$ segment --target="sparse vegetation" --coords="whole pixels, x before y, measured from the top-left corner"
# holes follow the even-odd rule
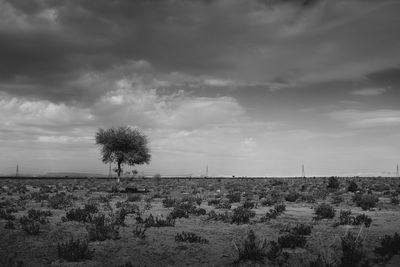
[[[51,196],[48,200],[49,207],[53,208],[54,209],[62,209],[68,207],[72,205],[72,200],[71,196],[67,195],[63,192],[62,193],[58,193],[53,196]]]
[[[377,256],[377,257],[376,261],[380,263],[386,263],[395,255],[399,255],[400,253],[400,235],[396,232],[393,236],[387,235],[386,235],[381,239],[379,247],[375,248],[374,252]]]
[[[238,257],[237,262],[239,262],[245,260],[260,261],[264,262],[264,257],[266,256],[267,252],[267,244],[266,240],[257,240],[256,236],[253,230],[250,230],[248,233],[247,238],[244,240],[243,245],[238,245],[234,243],[236,249],[238,253]]]
[[[40,226],[39,222],[36,221],[25,216],[24,216],[20,218],[19,221],[21,225],[22,230],[24,230],[27,234],[32,235],[38,235],[40,232]]]
[[[300,196],[301,195],[297,192],[292,191],[290,192],[285,196],[285,200],[289,202],[296,202],[296,201]]]
[[[111,222],[111,219],[107,218],[106,218],[104,214],[100,214],[98,215],[93,217],[91,222],[87,227],[87,228],[89,235],[89,240],[92,241],[103,241],[107,239],[118,239],[119,237],[119,229],[117,225],[115,223]]]
[[[12,214],[10,209],[0,209],[0,217],[1,219],[10,220],[15,220],[15,216]]]
[[[313,218],[316,220],[327,219],[331,219],[335,217],[335,209],[330,205],[326,203],[322,203],[315,208],[315,215],[317,215]]]
[[[199,236],[194,233],[190,232],[186,232],[184,231],[181,233],[176,234],[175,239],[175,241],[180,242],[198,243],[203,244],[208,244],[209,242],[208,240]]]
[[[174,227],[175,225],[175,219],[169,216],[166,218],[160,217],[160,218],[156,216],[154,219],[154,217],[151,213],[144,221],[144,226],[145,224],[146,228],[151,227]]]
[[[239,207],[233,210],[233,214],[231,219],[231,223],[238,224],[246,224],[250,222],[250,218],[256,217],[255,216],[255,212],[242,206]]]
[[[0,229],[5,243],[10,245],[1,247],[10,255],[15,251],[27,251],[14,257],[14,265],[7,265],[9,257],[0,260],[0,266],[14,266],[20,259],[34,266],[51,262],[55,264],[66,264],[67,259],[48,251],[58,249],[58,243],[67,249],[67,243],[77,242],[86,243],[88,248],[93,246],[87,257],[71,256],[72,261],[82,261],[73,265],[101,265],[104,258],[101,254],[131,246],[135,247],[131,257],[118,258],[110,253],[106,262],[112,266],[126,262],[133,266],[151,266],[156,262],[165,265],[177,265],[177,256],[173,253],[166,257],[153,252],[160,248],[169,250],[171,246],[181,254],[188,255],[194,251],[202,255],[201,265],[231,265],[235,259],[241,265],[341,267],[345,266],[371,266],[370,261],[375,265],[398,264],[398,259],[400,238],[396,231],[397,224],[394,220],[398,207],[394,205],[400,191],[399,180],[387,178],[377,181],[372,178],[337,178],[341,185],[337,190],[327,189],[328,179],[313,178],[291,179],[254,179],[250,178],[220,179],[181,179],[169,178],[157,180],[138,175],[134,178],[124,179],[115,193],[110,193],[110,187],[116,183],[105,179],[33,180],[22,183],[12,180],[0,185]],[[150,194],[142,194],[142,202],[128,202],[125,193],[119,193],[126,186],[149,189]],[[32,254],[37,249],[26,244],[40,244],[44,252],[54,256],[45,259],[41,253]],[[179,264],[196,264],[197,257],[179,257]],[[372,208],[368,201],[375,203],[376,210],[372,212],[360,212],[361,205]],[[208,253],[224,243],[223,256]],[[79,255],[79,251],[85,251],[85,246],[76,245],[76,252],[71,248],[71,255]],[[237,248],[234,254],[224,252],[232,248],[232,238]],[[357,186],[357,192],[349,190],[353,181]],[[311,217],[331,220],[312,222]],[[365,235],[357,233],[357,229],[366,229]],[[235,235],[243,235],[242,241]],[[27,254],[33,259],[27,262]],[[251,228],[254,236],[249,238]],[[340,225],[347,227],[332,228]],[[379,236],[384,237],[377,242]],[[51,201],[57,204],[51,206]]]
[[[372,219],[368,216],[364,214],[361,214],[356,216],[352,216],[351,213],[352,213],[351,210],[340,210],[339,217],[339,223],[338,221],[337,225],[359,225],[364,224],[366,228],[370,227],[371,223],[372,223]]]
[[[327,188],[330,189],[335,190],[339,188],[340,184],[340,183],[337,177],[330,177],[328,181],[328,183]]]
[[[303,234],[301,235],[289,233],[278,237],[278,244],[283,248],[294,248],[298,247],[303,248],[305,245],[307,241]]]
[[[70,239],[70,240],[64,243],[58,243],[57,247],[58,257],[67,261],[71,262],[75,262],[82,261],[87,259],[91,259],[93,256],[93,252],[89,250],[88,243],[86,240],[76,239],[77,240]]]
[[[275,219],[280,215],[286,210],[286,205],[284,204],[275,204],[274,208],[269,210],[260,220],[260,222],[264,222],[268,221],[272,219]]]
[[[356,204],[356,205],[360,207],[364,210],[369,210],[375,207],[376,207],[377,204],[379,200],[378,197],[372,194],[366,194],[358,193],[354,195],[353,200]]]
[[[145,225],[139,224],[138,224],[133,232],[134,236],[139,238],[144,240],[146,235],[145,235],[147,228]]]
[[[352,181],[350,181],[350,182],[347,189],[349,192],[353,192],[353,193],[357,192],[358,188],[358,186],[356,182]]]
[[[95,205],[91,204],[86,204],[84,208],[78,208],[69,210],[66,214],[66,217],[62,219],[64,220],[62,221],[76,221],[85,223],[89,223],[92,222],[93,213],[94,214],[98,212],[98,208]]]
[[[355,236],[352,232],[348,232],[346,235],[341,238],[342,253],[340,266],[344,266],[342,267],[349,266],[361,266],[362,261],[365,257],[365,253],[363,249],[363,245],[362,240],[360,235]]]

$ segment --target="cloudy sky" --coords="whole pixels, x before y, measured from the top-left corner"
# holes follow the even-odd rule
[[[203,174],[208,163],[210,175],[277,175],[284,176],[299,175],[304,162],[308,175],[392,174],[400,158],[400,0],[248,0],[164,0],[95,0],[0,0],[0,174],[14,173],[17,162],[23,173],[41,173],[66,171],[108,173],[108,166],[101,163],[98,148],[93,144],[96,129],[124,125],[140,127],[149,137],[152,154],[151,164],[137,169],[150,174]]]

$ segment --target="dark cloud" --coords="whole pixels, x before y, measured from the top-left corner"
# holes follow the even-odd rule
[[[354,1],[356,8],[351,4],[333,6],[335,2],[310,0],[228,1],[176,1],[138,0],[134,1],[84,0],[60,1],[39,0],[31,1],[2,1],[2,7],[7,7],[6,19],[0,19],[0,90],[16,95],[49,99],[54,102],[93,102],[111,88],[104,86],[94,88],[78,83],[84,74],[95,72],[104,76],[115,67],[127,65],[131,61],[144,60],[151,65],[153,74],[178,72],[195,76],[210,75],[225,79],[243,80],[243,83],[295,83],[299,80],[310,83],[320,79],[341,79],[344,75],[359,77],[378,68],[380,64],[387,66],[393,63],[380,60],[380,53],[389,54],[392,50],[393,31],[398,18],[374,15],[373,23],[367,23],[368,16],[356,23],[351,22],[358,14],[358,5],[364,5],[363,10],[372,10],[368,1]],[[388,34],[380,34],[376,40],[384,40],[384,45],[373,41],[368,31],[375,33],[382,32],[376,25],[387,25]],[[361,68],[364,59],[370,55],[378,62],[369,63],[374,66]],[[119,73],[109,78],[116,80],[131,73]],[[358,37],[353,37],[356,30]]]
[[[379,86],[383,86],[387,87],[392,88],[397,91],[400,87],[400,66],[396,68],[393,68],[387,69],[377,72],[372,73],[366,77],[370,80],[375,84]]]

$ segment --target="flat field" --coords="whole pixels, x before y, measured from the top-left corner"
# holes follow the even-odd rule
[[[400,266],[400,239],[394,235],[400,232],[400,208],[399,204],[400,178],[373,178],[220,178],[187,179],[179,178],[147,178],[125,179],[118,185],[110,179],[0,179],[0,266],[323,266]],[[147,193],[126,193],[121,191],[127,187],[146,188]],[[386,242],[381,243],[386,234]]]

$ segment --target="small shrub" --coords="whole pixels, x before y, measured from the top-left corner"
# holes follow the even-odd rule
[[[309,266],[310,267],[335,267],[336,265],[334,263],[328,262],[328,260],[324,257],[320,255],[318,255],[318,257],[314,260],[310,261]]]
[[[243,207],[238,207],[233,210],[233,215],[231,221],[231,223],[240,224],[244,224],[249,223],[251,217],[252,219],[255,215],[255,212],[250,210]]]
[[[181,218],[187,218],[189,217],[189,213],[184,209],[180,207],[176,207],[171,211],[170,215],[172,219]]]
[[[8,209],[0,209],[0,217],[1,219],[10,220],[15,220],[15,216],[11,214],[10,210]]]
[[[198,199],[197,197],[195,201],[198,206],[200,206],[202,204],[203,200],[202,198],[198,197]]]
[[[314,217],[315,220],[328,219],[334,218],[335,214],[335,210],[331,205],[324,203],[322,203],[315,208],[315,211],[316,217]]]
[[[353,196],[353,200],[356,204],[356,205],[360,207],[364,210],[368,210],[372,208],[376,207],[377,204],[379,199],[378,198],[378,197],[372,194],[355,194],[354,198]]]
[[[144,225],[140,224],[138,224],[133,232],[134,236],[139,238],[141,239],[145,239],[145,233],[147,229],[148,228]]]
[[[192,213],[197,216],[202,215],[206,215],[206,210],[202,208],[197,208],[199,209],[195,209]]]
[[[46,200],[50,199],[49,198],[49,194],[41,192],[32,192],[31,195],[31,199],[35,200],[36,202],[40,202]]]
[[[332,204],[333,204],[337,205],[343,202],[344,200],[344,198],[340,195],[334,195],[332,198]]]
[[[57,247],[58,257],[62,259],[66,260],[70,262],[76,262],[88,259],[91,259],[93,256],[93,252],[89,250],[87,241],[78,239],[76,240],[70,239],[70,240],[64,243],[58,243]]]
[[[336,177],[330,177],[328,181],[328,183],[327,188],[329,189],[333,189],[335,190],[339,188],[340,184],[340,183]]]
[[[280,215],[286,210],[286,206],[283,204],[275,204],[274,208],[269,210],[260,220],[260,222],[266,222],[272,219],[275,219]]]
[[[71,206],[72,203],[71,196],[67,196],[63,191],[62,193],[58,193],[55,195],[49,198],[48,201],[49,206],[54,209],[62,209]]]
[[[278,244],[283,248],[294,248],[298,247],[303,248],[305,245],[307,241],[305,237],[303,235],[299,235],[290,233],[279,237],[278,238]]]
[[[103,241],[107,239],[118,239],[119,237],[119,230],[118,226],[106,219],[104,214],[100,214],[100,215],[93,217],[92,222],[87,227],[89,235],[89,240],[92,241]]]
[[[231,216],[229,216],[228,212],[222,213],[217,213],[213,210],[212,210],[207,214],[208,216],[209,217],[205,220],[220,221],[224,222],[226,223],[231,222]]]
[[[151,214],[150,213],[149,217],[144,220],[144,224],[147,228],[150,227],[174,227],[175,225],[175,219],[169,216],[165,219],[163,217],[159,218],[160,217],[155,217]]]
[[[282,248],[278,243],[274,241],[270,241],[269,244],[269,248],[266,255],[269,261],[275,262],[279,257],[282,253]]]
[[[253,231],[254,230],[250,230],[247,237],[244,241],[243,245],[242,246],[238,246],[234,243],[236,248],[238,252],[238,257],[237,262],[239,262],[243,260],[264,261],[264,257],[266,256],[266,252],[267,244],[266,240],[260,241],[257,242],[256,237]]]
[[[175,239],[176,242],[186,242],[193,243],[208,244],[209,242],[208,240],[196,235],[195,233],[189,232],[184,232],[176,234]]]
[[[286,205],[282,203],[281,204],[277,204],[274,206],[274,210],[278,213],[280,214],[284,212],[285,210],[286,212]]]
[[[62,220],[66,221],[75,221],[79,222],[88,223],[92,221],[93,214],[97,212],[99,212],[98,211],[97,207],[91,204],[89,204],[85,206],[83,209],[81,208],[72,209],[66,213],[66,215],[65,219]]]
[[[215,208],[218,209],[231,209],[231,205],[229,201],[221,201],[219,204],[215,205]]]
[[[30,235],[38,235],[40,232],[40,225],[38,222],[31,219],[25,216],[24,216],[19,219],[22,229],[23,230]]]
[[[255,208],[255,203],[252,201],[247,200],[243,203],[243,207],[246,209],[251,209]]]
[[[358,215],[355,217],[351,215],[351,210],[340,210],[339,221],[337,224],[338,225],[359,225],[364,224],[366,228],[370,227],[371,223],[372,223],[372,219],[368,216],[364,214]]]
[[[176,203],[176,200],[174,199],[169,198],[165,198],[164,200],[163,198],[162,204],[163,202],[163,207],[167,208],[174,207]]]
[[[362,215],[358,215],[355,217],[353,225],[360,225],[364,223],[364,224],[366,228],[370,227],[371,223],[372,223],[372,219],[368,216],[364,214],[360,214]]]
[[[140,265],[135,265],[130,262],[127,262],[121,265],[116,266],[118,267],[140,267]]]
[[[267,197],[261,200],[261,205],[264,206],[272,206],[278,203],[279,201],[278,199],[270,197]]]
[[[395,196],[391,197],[391,204],[396,205],[398,205],[400,202],[399,198]]]
[[[119,209],[121,210],[115,211],[117,212],[113,215],[114,219],[114,224],[118,226],[126,226],[125,221],[126,215],[129,213],[123,208]]]
[[[285,196],[285,200],[289,202],[296,202],[296,201],[300,196],[301,195],[297,192],[292,191],[290,192]]]
[[[221,200],[219,199],[211,199],[209,200],[208,201],[208,205],[211,206],[215,206],[219,204],[220,204]]]
[[[375,248],[374,252],[377,256],[377,260],[376,261],[384,263],[388,262],[395,255],[400,253],[400,236],[397,232],[392,236],[386,235],[382,238],[381,242],[380,247]]]
[[[8,220],[7,223],[6,223],[4,228],[7,229],[15,229],[15,226],[13,221],[12,220]]]
[[[307,203],[315,203],[316,201],[313,195],[311,194],[303,194],[300,196],[300,200]]]
[[[351,210],[340,210],[339,217],[339,225],[352,225],[354,220],[354,217],[351,216]]]
[[[297,224],[297,225],[290,229],[289,230],[290,233],[297,235],[310,235],[313,227],[310,225],[301,224]]]
[[[52,213],[49,211],[44,211],[32,209],[31,209],[29,210],[28,211],[28,218],[32,220],[36,221],[42,224],[45,224],[49,222],[47,218],[47,217],[52,216]]]
[[[130,193],[132,194],[128,194],[127,199],[128,202],[137,202],[141,201],[141,197],[142,198],[140,194]]]
[[[133,203],[125,202],[117,202],[116,204],[116,208],[123,208],[127,213],[128,214],[138,214],[139,212],[139,206]]]
[[[241,198],[241,193],[239,192],[231,192],[225,197],[227,197],[230,203],[236,203],[240,202]]]
[[[349,232],[345,236],[341,238],[342,252],[341,262],[341,266],[345,267],[346,266],[359,266],[359,265],[365,256],[365,254],[363,251],[363,245],[361,240],[359,236],[356,237],[353,233]]]
[[[94,204],[85,204],[84,209],[87,212],[93,214],[98,212],[98,207]]]
[[[358,186],[356,182],[352,181],[351,181],[348,186],[347,190],[350,192],[356,193],[354,192],[358,191]]]
[[[7,260],[7,264],[4,266],[11,267],[22,267],[24,266],[24,262],[22,260],[18,260],[18,253],[16,252],[14,252],[14,254],[9,256]]]

